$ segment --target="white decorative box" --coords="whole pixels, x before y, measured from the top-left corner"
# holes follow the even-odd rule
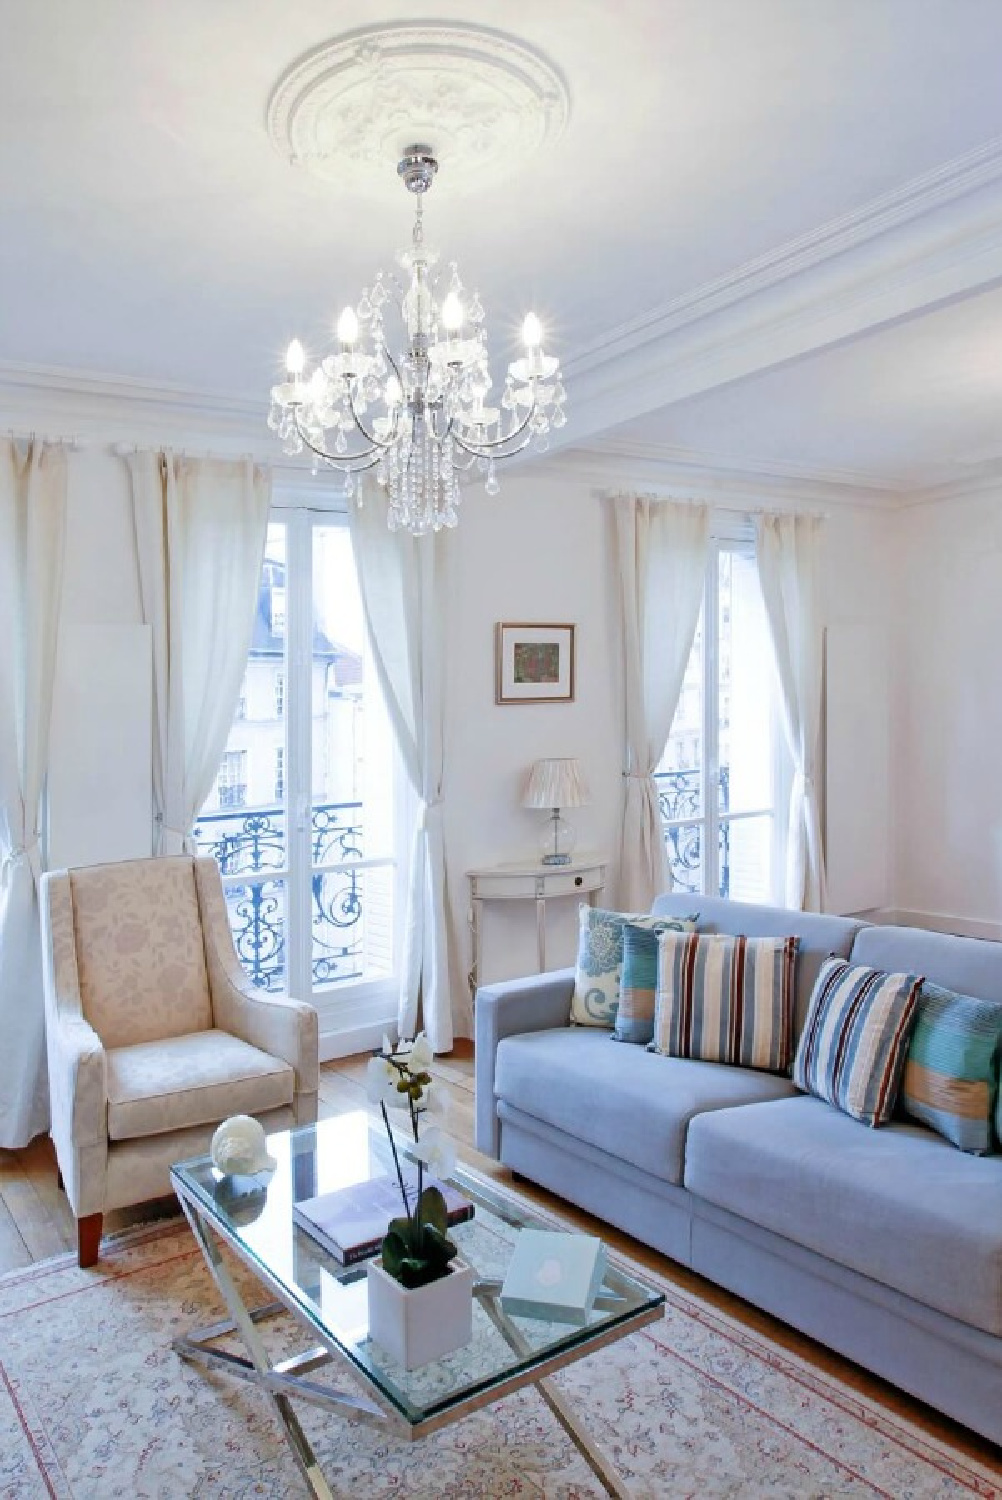
[[[585,1326],[607,1268],[605,1246],[597,1237],[575,1233],[521,1229],[501,1291],[501,1306],[506,1314]]]

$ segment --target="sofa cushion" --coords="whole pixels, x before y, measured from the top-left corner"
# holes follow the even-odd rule
[[[912,974],[891,974],[831,957],[822,967],[797,1051],[793,1077],[798,1087],[827,1101],[868,1126],[881,1126],[889,1120],[896,1104],[922,979]]]
[[[851,955],[852,961],[886,969],[906,969],[923,975],[927,980],[966,995],[1002,1002],[1002,943],[909,927],[874,925],[861,928],[855,939]]]
[[[81,1001],[84,1015],[108,1049],[199,1031],[213,1026],[200,913],[191,858],[179,857],[141,860],[74,869],[69,872]]]
[[[919,992],[916,1020],[909,1045],[899,1100],[900,1110],[930,1127],[963,1151],[984,1155],[993,1149],[999,1049],[1002,1044],[1002,1004],[962,995],[926,981]]]
[[[847,958],[863,925],[860,920],[732,901],[725,897],[698,897],[699,917],[696,926],[698,932],[741,934],[748,936],[796,936],[799,940],[795,979],[794,1035],[799,1036],[821,964],[833,953]],[[656,898],[651,909],[655,915],[679,916],[693,907],[692,896],[673,893]],[[931,969],[919,966],[919,972],[931,974]]]
[[[570,1017],[572,1023],[609,1029],[613,1027],[618,1009],[624,951],[623,940],[624,927],[628,923],[657,932],[663,930],[693,930],[696,918],[691,914],[684,918],[658,918],[643,913],[629,914],[610,911],[581,903],[579,918],[579,940]]]
[[[658,936],[657,990],[653,1050],[663,1054],[786,1073],[792,1058],[793,982],[798,939],[794,937],[750,937],[715,934],[677,934],[669,932]]]
[[[236,1113],[259,1114],[293,1103],[295,1077],[293,1067],[224,1031],[210,1030],[193,1034],[111,1049],[107,1053],[108,1133],[112,1140],[132,1139],[220,1121]]]
[[[968,1157],[922,1126],[895,1122],[875,1132],[816,1098],[802,1096],[743,1108],[699,1114],[689,1126],[684,1185],[700,1198],[994,1336],[1002,1333],[1002,1157]]]
[[[671,1183],[682,1183],[686,1130],[695,1113],[744,1103],[786,1097],[795,1091],[787,1078],[693,1060],[661,1057],[637,1047],[610,1045],[609,1033],[585,1028],[564,1028],[507,1037],[498,1046],[494,1093],[518,1110]]]

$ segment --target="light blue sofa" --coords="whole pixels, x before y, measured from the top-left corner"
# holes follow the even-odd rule
[[[876,1131],[801,1093],[787,1078],[697,1061],[665,1058],[611,1039],[608,1031],[569,1025],[572,969],[480,988],[476,1004],[476,1136],[478,1148],[521,1174],[786,1321],[997,1443],[1002,1441],[1002,1156],[966,1156],[932,1131],[902,1119]],[[655,913],[683,916],[698,907],[700,931],[799,936],[796,1017],[800,1027],[820,964],[831,952],[888,970],[913,972],[964,993],[1002,1002],[1002,944],[714,899],[671,895],[656,900]]]

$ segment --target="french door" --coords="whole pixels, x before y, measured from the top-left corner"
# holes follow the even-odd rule
[[[400,909],[395,841],[403,810],[397,806],[399,780],[389,725],[364,633],[349,530],[341,517],[295,509],[274,512],[269,528],[253,635],[243,687],[217,782],[195,829],[200,848],[219,859],[236,948],[253,984],[265,990],[281,990],[313,1001],[338,1030],[395,1013],[398,913]],[[241,765],[242,802],[233,806],[233,766]]]

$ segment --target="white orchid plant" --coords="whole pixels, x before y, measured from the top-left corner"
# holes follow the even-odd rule
[[[402,1040],[394,1046],[384,1035],[382,1052],[370,1059],[367,1071],[367,1090],[370,1100],[380,1107],[387,1132],[403,1202],[404,1214],[390,1221],[381,1249],[383,1269],[408,1289],[425,1285],[447,1274],[450,1262],[459,1251],[448,1235],[447,1211],[443,1195],[436,1186],[424,1186],[424,1169],[443,1179],[453,1171],[456,1159],[454,1147],[445,1132],[435,1124],[421,1131],[421,1116],[438,1108],[439,1099],[429,1071],[434,1054],[423,1032],[410,1041]],[[407,1109],[413,1142],[408,1152],[417,1164],[417,1194],[413,1202],[408,1194],[388,1111],[392,1109]]]

